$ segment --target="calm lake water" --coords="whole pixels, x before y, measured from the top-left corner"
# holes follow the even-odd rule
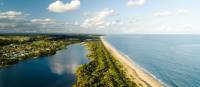
[[[124,54],[130,57],[136,63],[141,67],[143,68],[155,76],[159,79],[167,85],[165,86],[176,87],[200,87],[200,35],[121,35],[115,36],[117,35],[113,35],[111,36],[107,36],[106,39],[116,48]]]
[[[88,61],[88,59],[84,56],[88,53],[87,52],[84,48],[84,47],[79,44],[73,44],[75,45],[71,45],[66,49],[65,49],[58,51],[57,52],[55,55],[47,57],[41,57],[24,61],[17,64],[4,69],[0,69],[0,87],[71,87],[75,81],[76,80],[76,76],[74,75],[77,68],[80,64],[87,63]]]

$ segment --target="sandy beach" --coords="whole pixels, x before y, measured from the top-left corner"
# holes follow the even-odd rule
[[[112,46],[112,45],[105,40],[104,37],[101,37],[101,39],[104,45],[114,58],[120,62],[121,62],[121,63],[124,67],[126,74],[127,72],[127,77],[129,78],[137,84],[142,86],[143,87],[164,87],[164,85],[160,82],[154,78],[149,74],[147,73],[136,65],[132,60],[128,58],[123,55],[113,47]]]

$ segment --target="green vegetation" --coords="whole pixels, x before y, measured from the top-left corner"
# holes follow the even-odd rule
[[[3,46],[13,44],[22,44],[27,42],[31,42],[41,40],[45,40],[49,39],[49,36],[45,35],[1,35],[0,38],[0,46]]]
[[[0,36],[0,44],[1,46],[8,45],[14,43],[22,43],[27,41],[31,39],[30,38],[25,36]]]
[[[128,78],[127,79],[126,74],[123,69],[121,64],[113,58],[110,54],[106,49],[103,44],[100,40],[95,40],[97,41],[88,41],[86,42],[86,46],[90,52],[87,56],[91,61],[89,63],[81,65],[77,70],[76,72],[77,80],[75,84],[74,83],[74,87],[136,87],[137,85]]]
[[[6,66],[12,64],[14,64],[18,62],[26,59],[29,58],[33,57],[46,56],[55,54],[57,50],[59,50],[75,42],[76,41],[61,40],[57,41],[45,40],[42,40],[38,41],[34,41],[30,43],[18,44],[13,44],[4,46],[0,48],[1,49],[0,54],[1,54],[0,59],[0,66]]]
[[[10,65],[15,64],[23,60],[30,58],[42,56],[47,56],[55,54],[57,50],[59,50],[71,44],[78,43],[79,43],[82,41],[83,41],[96,38],[95,36],[85,35],[77,35],[79,36],[73,35],[34,35],[3,35],[1,36],[0,37],[0,67],[2,67]]]

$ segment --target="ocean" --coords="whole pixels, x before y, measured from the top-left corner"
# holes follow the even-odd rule
[[[139,67],[141,67],[150,74],[151,74],[157,79],[165,84],[165,86],[174,87],[200,87],[200,39],[200,35],[109,35],[105,37],[107,41],[111,43],[115,48],[126,56],[130,57]]]

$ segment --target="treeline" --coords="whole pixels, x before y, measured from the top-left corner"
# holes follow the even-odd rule
[[[31,36],[27,35],[29,36],[19,35],[15,36],[17,35],[10,35],[12,36],[7,35],[3,35],[1,36],[0,37],[0,46],[3,46],[13,44],[22,44],[27,42],[31,42],[39,40],[45,40],[49,38],[47,35],[37,35]]]
[[[98,38],[100,35],[83,34],[79,34],[73,35],[74,34],[69,35],[65,34],[48,34],[50,35],[46,34],[32,34],[34,35],[30,34],[32,35],[0,35],[0,46],[2,46],[12,44],[21,44],[23,43],[36,41],[41,40],[57,40],[70,39],[68,38],[73,39],[77,39],[81,41],[84,41],[88,39],[98,39]]]
[[[29,40],[29,37],[20,37],[20,38],[17,36],[0,36],[0,46],[2,46],[12,44],[19,43],[23,43]]]
[[[19,62],[27,59],[30,58],[42,56],[46,56],[55,54],[57,50],[60,50],[71,44],[78,43],[80,43],[82,39],[81,39],[77,37],[64,37],[61,35],[16,35],[10,35],[12,36],[6,35],[2,35],[4,36],[0,36],[0,67],[2,67],[18,63]],[[87,35],[88,38],[83,39],[85,40],[89,38]]]
[[[60,40],[56,41],[50,40],[41,40],[39,41],[34,41],[30,43],[18,44],[7,45],[2,47],[1,46],[0,55],[0,67],[1,67],[17,63],[20,61],[30,58],[42,56],[46,56],[55,54],[57,50],[59,50],[66,47],[67,46],[74,43],[75,43],[80,41],[64,40]]]
[[[77,87],[137,87],[137,85],[128,78],[126,76],[126,72],[124,72],[124,71],[121,64],[113,58],[110,54],[106,49],[103,44],[100,40],[96,40],[98,41],[90,41],[86,42],[86,46],[87,48],[90,52],[87,56],[90,60],[90,62],[86,64],[81,65],[77,70],[76,72],[77,80],[75,84],[72,86]]]

